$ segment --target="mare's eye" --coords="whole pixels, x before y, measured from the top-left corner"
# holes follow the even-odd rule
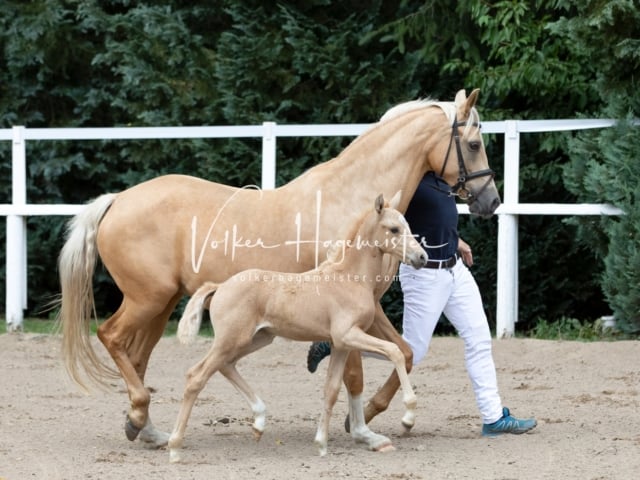
[[[481,146],[481,142],[477,141],[470,141],[468,145],[470,150],[473,151],[479,151]]]
[[[394,234],[398,234],[399,232],[399,228],[397,227],[391,227],[390,230],[391,233]]]

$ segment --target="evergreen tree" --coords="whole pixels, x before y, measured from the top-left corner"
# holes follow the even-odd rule
[[[617,319],[618,326],[625,332],[640,332],[640,219],[638,189],[640,182],[640,164],[637,158],[637,147],[640,142],[640,99],[638,73],[640,69],[640,1],[615,0],[610,2],[590,1],[584,3],[579,17],[559,22],[557,27],[583,48],[598,68],[596,86],[605,106],[602,110],[603,116],[622,120],[615,128],[577,135],[571,142],[572,162],[565,170],[567,186],[585,202],[609,202],[626,213],[618,218],[606,218],[598,221],[586,220],[580,222],[580,241],[604,258],[604,271],[600,277],[602,289]]]

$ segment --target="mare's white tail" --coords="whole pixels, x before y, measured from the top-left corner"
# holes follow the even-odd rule
[[[197,335],[199,331],[202,321],[202,317],[205,305],[218,288],[218,284],[211,282],[205,282],[202,286],[197,289],[188,302],[180,319],[177,330],[177,337],[181,344],[190,344]]]
[[[85,372],[87,377],[99,385],[106,385],[108,380],[120,377],[119,373],[105,364],[93,349],[89,328],[91,319],[95,316],[95,307],[92,281],[98,257],[96,240],[100,222],[116,198],[116,194],[106,194],[99,197],[89,204],[69,222],[67,239],[61,251],[58,264],[61,288],[60,310],[57,318],[62,330],[62,352],[65,366],[71,378],[83,388],[87,389],[84,376],[81,371]]]

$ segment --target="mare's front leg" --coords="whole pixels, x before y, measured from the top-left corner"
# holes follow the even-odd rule
[[[392,361],[395,367],[403,392],[403,400],[406,410],[403,420],[403,424],[413,425],[415,420],[416,396],[410,383],[407,370],[405,364],[405,358],[398,346],[392,342],[382,340],[367,333],[357,327],[353,327],[343,336],[342,341],[344,344],[351,348],[383,355]]]
[[[324,391],[324,407],[321,414],[318,427],[314,441],[318,447],[320,456],[325,456],[327,452],[329,423],[332,411],[338,396],[341,380],[348,354],[347,350],[334,348],[331,353],[329,366],[328,368]]]
[[[388,437],[375,433],[370,429],[365,421],[365,416],[362,397],[363,389],[363,374],[362,361],[360,351],[356,350],[352,350],[349,354],[343,376],[344,383],[347,387],[349,406],[349,413],[345,423],[345,428],[357,443],[365,443],[370,450],[381,452],[393,451],[394,448],[391,441]]]
[[[374,321],[367,333],[377,338],[391,342],[398,346],[404,358],[405,368],[408,373],[411,371],[413,364],[413,354],[411,349],[388,319],[379,303],[377,303]],[[387,409],[392,399],[401,385],[396,368],[395,368],[385,383],[369,401],[364,409],[364,420],[367,424],[376,416]],[[414,417],[410,412],[406,412],[402,419],[402,425],[408,431],[414,426]]]

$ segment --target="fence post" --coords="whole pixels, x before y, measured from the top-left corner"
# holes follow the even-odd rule
[[[264,190],[275,188],[276,172],[276,151],[275,122],[263,122],[264,131],[262,139],[262,171],[261,188]]]
[[[8,332],[22,330],[23,326],[23,310],[27,307],[26,240],[26,216],[12,214],[7,216],[6,244],[6,327]],[[26,206],[26,152],[24,126],[14,126],[12,133],[12,206]]]
[[[518,216],[514,214],[499,214],[498,235],[498,251],[496,333],[496,338],[508,338],[513,336],[518,315]],[[519,134],[517,121],[510,120],[505,122],[504,153],[504,194],[503,203],[508,204],[519,204]]]

